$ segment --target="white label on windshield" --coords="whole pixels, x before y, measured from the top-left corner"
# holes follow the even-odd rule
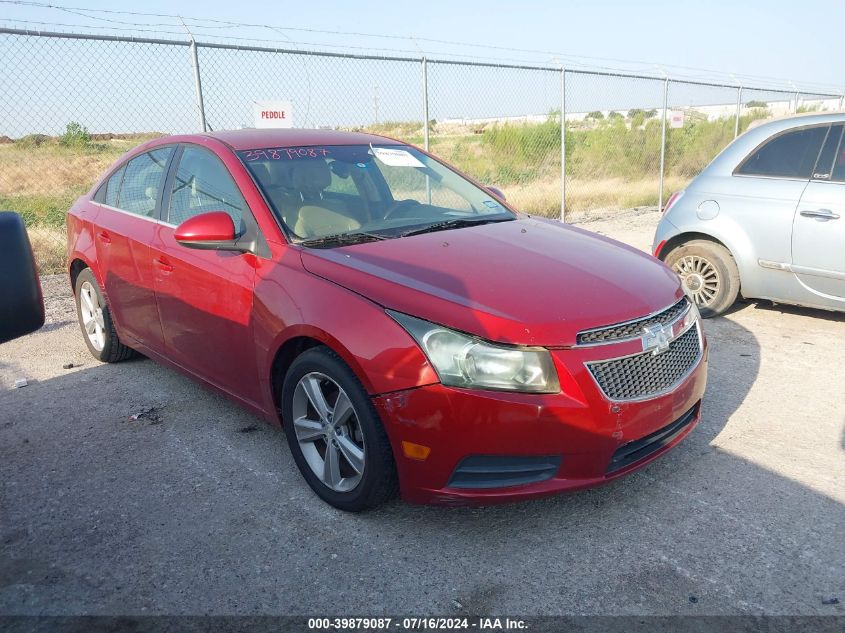
[[[372,152],[377,159],[386,165],[396,167],[416,167],[421,168],[425,166],[416,158],[406,150],[398,149],[391,149],[372,147]]]

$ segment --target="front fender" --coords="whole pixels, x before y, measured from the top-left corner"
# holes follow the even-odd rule
[[[386,314],[384,308],[362,296],[308,272],[302,267],[298,252],[288,246],[272,244],[279,256],[273,264],[262,268],[256,281],[254,311],[254,334],[264,392],[272,400],[272,378],[273,364],[278,352],[285,343],[297,337],[306,337],[314,339],[331,348],[351,367],[369,394],[373,395],[402,390],[438,382],[436,373],[416,343],[402,327]]]

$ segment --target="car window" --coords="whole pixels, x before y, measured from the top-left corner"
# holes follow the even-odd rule
[[[760,176],[809,179],[828,129],[826,125],[795,130],[778,135],[759,147],[747,157],[736,173],[747,175],[756,175]]]
[[[472,207],[467,199],[442,182],[432,181],[430,177],[427,183],[426,176],[423,172],[402,167],[382,165],[381,172],[391,191],[394,200],[413,200],[421,204],[427,204],[430,196],[430,205],[468,213],[472,211]]]
[[[138,156],[129,161],[126,166],[123,181],[119,191],[117,207],[130,213],[154,218],[160,190],[168,161],[173,150],[172,146],[154,150]]]
[[[331,181],[324,191],[328,193],[334,193],[351,196],[357,196],[361,195],[356,184],[351,176],[351,170],[347,164],[340,161],[331,161],[329,164],[331,175]]]
[[[123,178],[126,169],[126,165],[123,165],[109,178],[105,185],[105,194],[103,200],[104,204],[114,207],[118,207],[118,196]]]
[[[168,216],[168,222],[177,225],[194,216],[211,211],[222,211],[230,215],[237,229],[242,230],[246,204],[237,186],[225,166],[211,151],[195,146],[186,146],[181,156],[171,192]]]
[[[845,134],[840,139],[839,145],[835,153],[835,158],[831,175],[831,180],[838,182],[845,182]]]
[[[513,220],[513,214],[488,191],[479,187],[442,163],[410,146],[345,145],[341,146],[309,146],[245,150],[237,153],[251,172],[273,208],[283,221],[294,240],[312,241],[319,238],[352,235],[389,239],[433,227]]]
[[[834,160],[840,143],[840,139],[842,135],[843,125],[839,124],[831,127],[824,144],[813,172],[813,179],[826,180],[830,179]]]

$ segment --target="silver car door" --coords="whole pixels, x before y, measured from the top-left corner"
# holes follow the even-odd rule
[[[812,180],[804,191],[794,217],[792,239],[792,270],[801,284],[836,309],[845,309],[845,144],[842,124],[832,127],[816,167]]]

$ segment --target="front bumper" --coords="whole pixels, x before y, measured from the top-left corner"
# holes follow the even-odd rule
[[[668,393],[643,401],[613,402],[604,397],[590,375],[584,363],[602,358],[602,348],[574,348],[551,351],[561,380],[562,393],[545,395],[460,389],[436,384],[378,396],[373,400],[387,430],[397,462],[402,498],[410,502],[458,505],[507,502],[597,486],[638,469],[674,447],[693,429],[700,417],[700,402],[705,390],[708,358],[707,344],[705,340],[699,365]],[[479,455],[515,458],[509,462],[528,462],[527,457],[544,458],[539,464],[553,464],[553,476],[531,483],[498,487],[450,486],[459,464],[474,462]],[[425,460],[406,457],[403,448],[403,441],[431,448]],[[671,425],[684,420],[676,429]]]

